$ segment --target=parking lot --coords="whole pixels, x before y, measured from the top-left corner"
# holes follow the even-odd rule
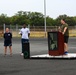
[[[0,75],[71,75],[76,74],[76,69],[75,64],[76,66],[76,62],[75,58],[74,60],[58,60],[54,59],[56,60],[48,59],[24,59],[21,55],[20,57],[21,47],[21,43],[20,38],[13,38],[13,45],[12,47],[13,51],[13,55],[11,58],[9,54],[9,50],[8,48],[8,52],[6,57],[3,56],[4,51],[3,53],[4,46],[3,48],[3,40],[4,39],[0,38]],[[48,52],[48,45],[47,38],[30,38],[30,51],[32,57],[32,55],[41,54],[47,54]],[[75,53],[76,51],[76,37],[70,37],[69,40],[69,53]]]

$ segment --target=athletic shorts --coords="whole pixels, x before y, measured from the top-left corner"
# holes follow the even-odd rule
[[[68,43],[69,36],[64,36],[64,43]]]
[[[4,46],[12,46],[12,44],[11,40],[4,40]]]

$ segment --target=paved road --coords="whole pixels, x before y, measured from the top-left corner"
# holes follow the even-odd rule
[[[76,63],[76,60],[60,60],[44,59],[38,59],[40,60],[36,59],[22,59],[24,58],[20,56],[21,49],[20,38],[13,38],[13,47],[12,45],[13,49],[13,57],[10,57],[9,54],[9,49],[8,51],[8,55],[5,57],[3,57],[3,40],[1,37],[0,42],[0,75],[71,75],[76,74],[76,65],[75,67]],[[45,39],[41,38],[39,39],[31,38],[30,41],[30,47],[31,55],[40,54],[48,53],[48,48],[47,39],[43,38]],[[76,50],[76,37],[71,37],[69,40],[69,52],[73,53],[74,52],[75,54]]]

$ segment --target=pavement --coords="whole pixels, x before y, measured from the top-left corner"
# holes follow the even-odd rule
[[[75,67],[76,63],[76,59],[72,60],[58,60],[54,59],[56,60],[52,59],[24,59],[21,55],[20,57],[21,47],[21,43],[20,38],[13,38],[13,45],[12,47],[13,51],[13,55],[11,58],[9,54],[9,49],[8,47],[8,52],[6,57],[3,56],[4,52],[3,48],[4,50],[3,43],[3,38],[0,38],[0,75],[73,75],[73,74],[75,75],[76,73],[76,65]],[[32,55],[47,54],[48,52],[48,43],[46,38],[30,38],[30,51],[32,57]],[[69,53],[76,53],[76,37],[70,37],[69,40]]]

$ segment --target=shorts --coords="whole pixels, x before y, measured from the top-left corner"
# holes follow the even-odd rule
[[[12,44],[11,40],[5,40],[4,42],[4,46],[12,46]]]
[[[69,36],[64,36],[64,43],[68,43]]]

